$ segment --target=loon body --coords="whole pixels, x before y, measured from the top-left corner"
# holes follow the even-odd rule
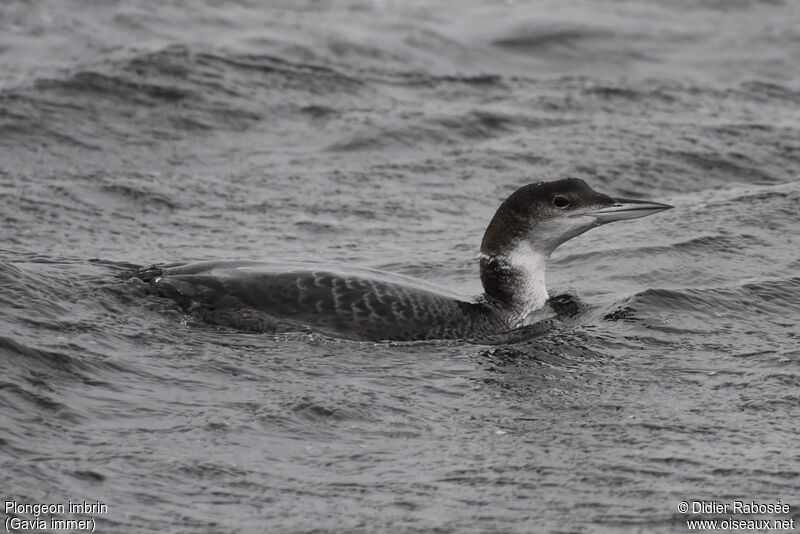
[[[134,276],[151,284],[162,294],[174,299],[185,309],[215,323],[263,331],[307,328],[345,338],[367,340],[405,340],[476,338],[501,333],[530,324],[548,300],[545,278],[546,263],[554,249],[564,242],[594,227],[610,222],[646,216],[671,207],[665,204],[612,198],[594,191],[582,179],[569,179],[526,185],[511,194],[498,208],[483,237],[480,255],[480,272],[484,293],[475,299],[468,299],[413,278],[365,269],[352,269],[342,272],[312,263],[272,263],[252,261],[218,261],[156,266],[138,271]]]

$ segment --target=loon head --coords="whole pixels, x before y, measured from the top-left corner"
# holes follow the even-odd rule
[[[490,223],[483,238],[480,257],[482,282],[487,295],[513,309],[516,315],[525,316],[543,306],[548,298],[545,283],[546,262],[553,251],[564,242],[597,226],[616,221],[644,217],[672,207],[668,205],[646,201],[614,198],[592,190],[582,179],[568,178],[560,180],[526,185],[514,192],[501,204]]]

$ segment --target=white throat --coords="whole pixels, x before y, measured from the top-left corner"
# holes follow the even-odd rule
[[[516,317],[515,327],[525,326],[534,321],[529,316],[534,312],[542,308],[549,297],[547,291],[545,280],[546,268],[548,256],[544,252],[536,249],[528,240],[518,242],[508,253],[495,255],[491,259],[513,274],[515,282],[513,286],[513,310]]]
[[[521,282],[517,289],[518,293],[516,301],[520,309],[523,319],[533,312],[543,307],[549,297],[546,286],[545,280],[547,261],[547,256],[541,251],[537,250],[527,241],[521,241],[508,255],[506,259],[509,265],[521,274]]]

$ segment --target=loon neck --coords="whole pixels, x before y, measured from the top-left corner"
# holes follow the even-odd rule
[[[531,242],[525,239],[520,239],[507,243],[499,243],[495,246],[485,240],[480,255],[480,274],[485,293],[512,315],[513,326],[523,326],[528,315],[544,306],[548,298],[545,280],[546,266],[549,254],[536,248]]]

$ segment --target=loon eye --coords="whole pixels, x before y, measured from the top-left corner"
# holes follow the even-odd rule
[[[553,203],[556,207],[560,208],[564,208],[567,207],[570,203],[568,199],[562,196],[557,196],[553,199]]]

